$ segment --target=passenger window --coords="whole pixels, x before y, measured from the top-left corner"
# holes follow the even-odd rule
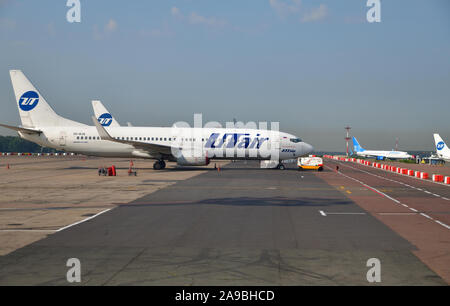
[[[164,138],[164,141],[168,140],[166,139],[168,138]]]

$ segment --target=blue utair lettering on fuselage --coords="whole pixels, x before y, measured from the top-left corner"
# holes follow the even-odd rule
[[[36,107],[39,101],[39,94],[34,91],[28,91],[23,94],[19,100],[19,106],[21,110],[26,111],[30,111]]]
[[[205,148],[222,148],[226,146],[226,148],[234,148],[236,147],[240,149],[244,148],[247,149],[252,149],[256,148],[259,149],[264,142],[269,140],[268,136],[264,138],[263,137],[259,138],[260,134],[257,134],[255,138],[252,139],[248,133],[225,133],[221,138],[219,133],[212,133],[205,144]]]
[[[282,152],[285,153],[294,153],[297,151],[293,149],[283,149]]]
[[[444,148],[445,144],[443,141],[440,141],[437,145],[437,147],[436,145],[437,150],[442,150]]]
[[[108,113],[105,113],[98,117],[98,119],[99,123],[103,126],[110,126],[112,122],[112,115]]]

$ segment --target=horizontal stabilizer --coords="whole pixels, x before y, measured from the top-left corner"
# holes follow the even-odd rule
[[[14,130],[18,132],[20,132],[28,134],[41,134],[42,132],[43,131],[27,128],[19,127],[2,124],[0,124],[0,126],[6,128]]]

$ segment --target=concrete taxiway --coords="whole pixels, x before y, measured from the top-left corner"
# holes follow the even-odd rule
[[[328,162],[325,172],[301,172],[291,169],[283,171],[258,168],[258,163],[230,163],[219,171],[209,168],[177,170],[173,169],[157,173],[150,169],[143,169],[137,177],[98,178],[93,174],[95,161],[86,169],[79,169],[78,161],[62,161],[57,181],[61,184],[65,180],[77,184],[72,178],[78,176],[101,185],[108,181],[117,198],[130,193],[131,200],[122,199],[120,203],[113,199],[105,200],[95,196],[99,189],[72,203],[65,203],[71,207],[99,201],[103,205],[89,214],[94,218],[76,217],[84,222],[67,227],[60,224],[51,228],[54,232],[46,233],[46,237],[8,254],[0,257],[0,285],[66,285],[67,262],[68,258],[79,258],[82,268],[82,285],[368,285],[366,260],[377,257],[381,262],[381,285],[446,285],[450,280],[448,268],[450,239],[449,230],[435,221],[448,224],[448,204],[433,196],[418,191],[406,190],[407,186],[374,176],[384,174],[363,168],[355,170],[339,162],[341,173],[334,172],[335,162]],[[34,194],[27,205],[16,201],[8,207],[36,208],[39,204],[33,202]],[[428,186],[432,191],[447,196],[445,186]],[[21,182],[20,173],[7,175],[8,182]],[[153,183],[158,180],[171,183],[155,189]],[[85,189],[73,186],[71,193],[83,193]],[[28,164],[38,173],[39,163]],[[50,184],[42,173],[42,186]],[[430,219],[419,214],[426,208],[432,210],[425,213]],[[409,210],[401,204],[414,208],[417,212]],[[17,223],[12,217],[9,224]]]

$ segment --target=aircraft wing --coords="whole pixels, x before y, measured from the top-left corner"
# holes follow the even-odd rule
[[[119,143],[131,145],[137,149],[146,151],[153,155],[157,154],[166,155],[171,155],[172,153],[171,146],[162,145],[146,143],[137,141],[124,140],[113,138],[99,122],[95,117],[91,117],[96,127],[98,132],[101,139]]]
[[[28,134],[41,134],[42,132],[43,131],[27,128],[19,127],[2,124],[0,124],[0,126],[6,128],[14,130],[18,132],[20,132]]]

